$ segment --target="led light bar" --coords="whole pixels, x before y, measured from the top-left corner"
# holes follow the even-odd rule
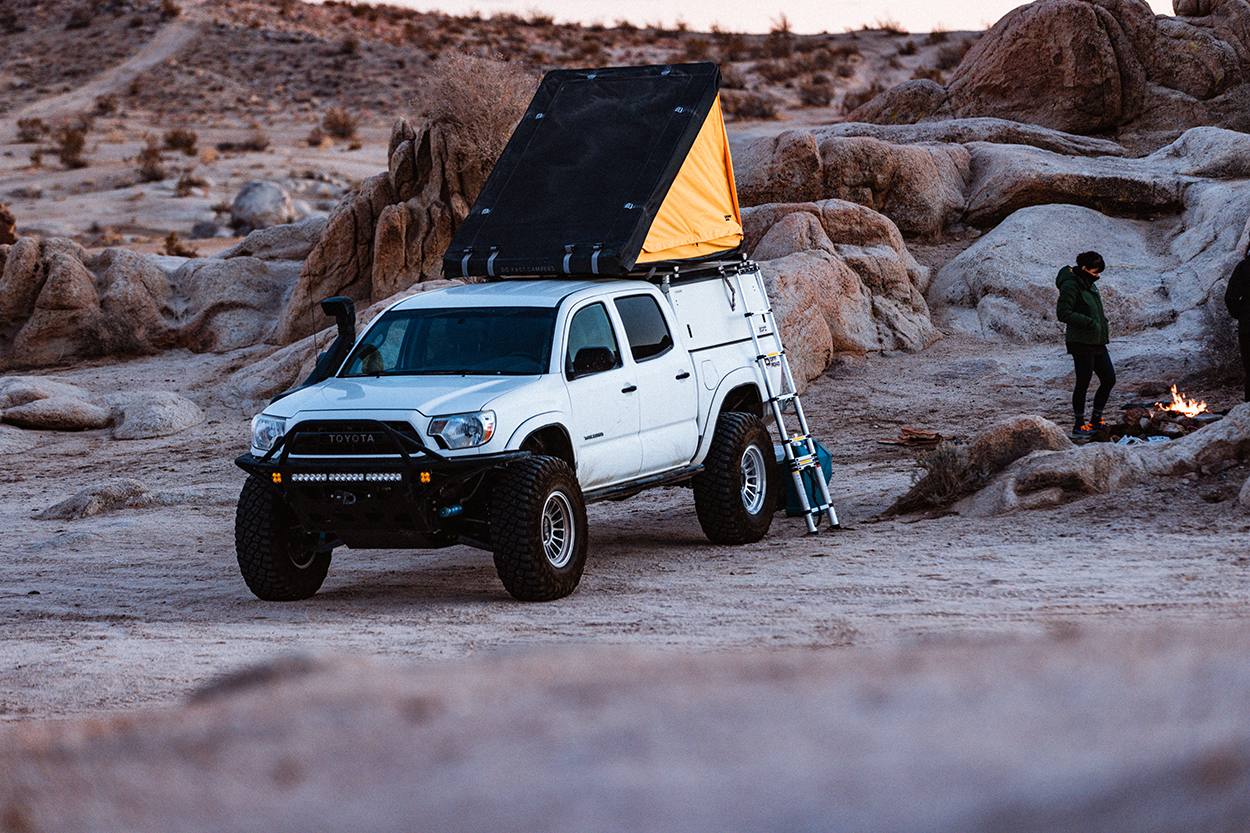
[[[403,478],[402,473],[394,472],[371,472],[367,473],[353,472],[344,472],[342,473],[296,473],[291,475],[292,482],[400,482]]]

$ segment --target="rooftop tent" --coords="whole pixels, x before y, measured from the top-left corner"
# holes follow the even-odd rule
[[[577,70],[549,71],[444,256],[445,277],[500,277],[512,275],[625,275],[663,264],[722,259],[736,252],[743,238],[729,149],[718,97],[720,72],[712,63]]]

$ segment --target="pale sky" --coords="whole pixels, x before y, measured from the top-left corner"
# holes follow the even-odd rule
[[[476,12],[486,17],[502,12],[528,16],[534,11],[553,16],[557,22],[601,23],[610,26],[623,19],[638,25],[659,24],[670,28],[682,20],[694,31],[707,31],[715,24],[725,31],[768,32],[784,14],[796,34],[837,33],[885,22],[897,22],[908,32],[927,33],[939,27],[950,31],[986,29],[1021,2],[1017,0],[851,0],[782,0],[770,4],[754,0],[597,0],[385,0],[390,4],[460,15]],[[1147,0],[1156,14],[1173,15],[1172,0]]]

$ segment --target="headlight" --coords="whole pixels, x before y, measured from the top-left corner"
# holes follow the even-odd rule
[[[430,435],[439,439],[450,449],[458,449],[469,448],[481,445],[489,441],[493,435],[495,424],[495,415],[492,410],[475,413],[432,418],[428,431]]]
[[[253,417],[251,424],[252,434],[252,447],[267,453],[285,432],[285,420],[281,418],[260,414]]]

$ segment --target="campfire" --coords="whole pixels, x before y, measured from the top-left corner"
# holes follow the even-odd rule
[[[1149,441],[1156,439],[1171,439],[1184,436],[1219,419],[1223,415],[1210,412],[1205,401],[1194,399],[1178,393],[1176,386],[1172,385],[1170,390],[1171,402],[1131,403],[1124,406],[1121,422],[1108,426],[1105,437],[1095,437],[1106,441],[1130,443],[1134,440]]]

